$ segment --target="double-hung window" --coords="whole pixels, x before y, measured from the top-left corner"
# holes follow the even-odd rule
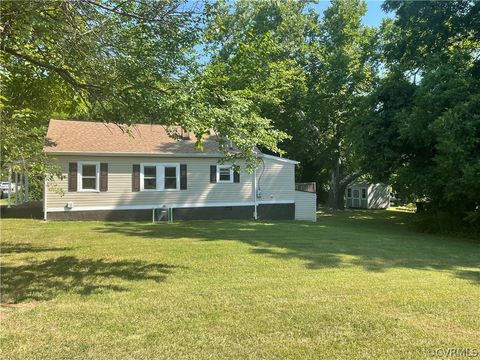
[[[78,162],[78,191],[99,191],[99,178],[100,164],[97,162]]]
[[[178,177],[179,179],[178,172],[178,166],[169,166],[165,165],[164,168],[164,189],[175,190],[173,189],[178,189]]]
[[[140,173],[141,177],[141,191],[156,191],[179,190],[180,188],[179,164],[141,164],[141,169]]]
[[[155,165],[150,165],[148,166],[144,166],[143,171],[143,189],[146,190],[156,190],[157,188],[157,169]]]
[[[227,182],[225,183],[233,182],[233,170],[232,166],[224,165],[218,165],[217,168],[217,182]]]

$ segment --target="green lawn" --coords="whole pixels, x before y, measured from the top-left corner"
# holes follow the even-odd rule
[[[407,224],[412,214],[388,211],[320,214],[318,223],[229,221],[181,222],[169,224],[82,222],[46,222],[31,220],[2,220],[2,315],[0,341],[2,359],[147,359],[170,358],[207,359],[229,358],[234,359],[432,359],[430,351],[440,348],[480,348],[480,249],[478,241],[414,233]]]
[[[2,199],[0,199],[0,205],[8,205],[8,200],[7,195],[3,195],[6,197]],[[15,197],[13,194],[11,197],[11,205],[14,205],[15,203]]]

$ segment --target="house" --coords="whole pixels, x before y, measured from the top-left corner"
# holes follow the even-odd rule
[[[44,207],[44,218],[62,220],[85,219],[114,220],[140,220],[155,219],[162,214],[174,219],[279,219],[316,220],[316,193],[295,190],[295,167],[298,162],[290,159],[259,153],[260,164],[253,173],[245,172],[245,161],[239,161],[240,171],[236,172],[231,164],[223,163],[216,136],[212,133],[204,139],[202,151],[196,149],[194,136],[183,132],[172,138],[164,126],[141,124],[126,128],[107,123],[65,120],[50,120],[44,152],[56,160],[63,176],[45,184]]]
[[[347,186],[346,193],[346,203],[347,207],[352,208],[379,209],[384,209],[390,207],[389,194],[388,189],[386,185],[377,183],[377,184],[365,182],[356,182],[358,183],[353,183]]]

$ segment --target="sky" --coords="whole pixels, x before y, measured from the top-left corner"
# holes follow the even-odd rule
[[[377,26],[381,25],[382,18],[388,17],[392,17],[392,13],[386,14],[381,8],[383,1],[379,0],[367,0],[367,12],[363,19],[363,23],[368,26]],[[318,4],[313,5],[312,8],[316,9],[319,13],[323,13],[323,12],[328,6],[330,2],[329,0],[320,0]]]

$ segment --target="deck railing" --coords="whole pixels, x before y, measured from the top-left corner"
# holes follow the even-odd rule
[[[314,182],[311,182],[307,183],[296,183],[295,186],[295,190],[298,191],[302,191],[307,192],[316,193],[316,183]]]

